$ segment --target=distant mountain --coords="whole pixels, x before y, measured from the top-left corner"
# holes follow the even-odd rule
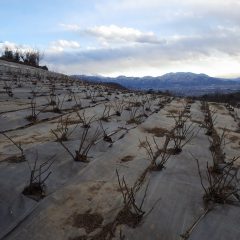
[[[148,89],[159,90],[167,90],[185,95],[191,95],[189,94],[198,95],[217,91],[228,92],[240,90],[240,78],[232,79],[219,78],[211,77],[205,74],[197,74],[189,72],[178,72],[176,73],[168,73],[164,75],[157,77],[146,76],[144,77],[133,77],[119,76],[115,78],[96,76],[75,75],[73,76],[77,78],[83,80],[97,82],[115,82],[120,84],[128,88],[133,89],[137,89],[144,90]]]

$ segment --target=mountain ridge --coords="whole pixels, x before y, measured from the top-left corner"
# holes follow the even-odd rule
[[[196,91],[199,94],[204,94],[208,92],[220,91],[222,90],[223,92],[227,90],[232,91],[240,89],[240,78],[234,78],[234,79],[211,77],[206,74],[202,73],[198,74],[190,72],[171,72],[165,74],[161,76],[154,77],[150,76],[138,77],[129,77],[125,76],[111,77],[96,76],[78,75],[73,75],[73,77],[84,80],[95,82],[115,82],[120,84],[125,87],[132,89],[145,90],[149,89],[158,90],[167,90],[175,92],[181,92],[184,94],[190,90]]]

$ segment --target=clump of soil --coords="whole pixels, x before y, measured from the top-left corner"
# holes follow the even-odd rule
[[[89,162],[87,156],[88,155],[81,154],[77,151],[75,151],[76,155],[75,154],[75,159],[74,160],[78,162],[84,162],[88,163]]]
[[[134,118],[133,118],[129,120],[128,119],[127,124],[137,124],[137,125],[141,123],[140,119]]]
[[[90,239],[93,240],[102,240],[111,239],[115,237],[115,231],[118,225],[122,225],[123,224],[133,228],[137,227],[137,225],[141,222],[143,215],[139,215],[135,213],[132,212],[128,207],[124,207],[118,214],[113,222],[111,222],[102,227],[102,230]]]
[[[34,183],[24,188],[24,189],[22,193],[26,196],[36,201],[39,201],[40,200],[46,196],[45,193],[45,185],[41,185],[37,182],[35,183]]]
[[[99,119],[105,122],[109,122],[109,117],[102,117]]]
[[[108,224],[104,226],[103,226],[101,231],[91,238],[91,240],[102,240],[111,239],[116,236],[114,235],[116,234],[114,234],[116,226],[116,222],[112,222]]]
[[[161,171],[166,168],[165,167],[163,164],[156,164],[158,165],[153,165],[148,168],[152,171]]]
[[[103,218],[100,214],[96,213],[92,213],[92,215],[88,210],[86,213],[82,214],[75,214],[73,217],[73,221],[72,226],[79,228],[84,228],[87,234],[91,233],[92,232],[96,229],[102,226]]]
[[[53,108],[52,112],[57,113],[61,113],[61,110],[60,109],[56,107],[57,108]]]
[[[36,122],[37,121],[37,117],[35,116],[30,115],[26,117],[26,121],[27,120],[31,122]]]
[[[113,141],[111,137],[106,135],[105,135],[103,139],[105,142],[113,143]]]
[[[173,155],[177,155],[181,153],[182,151],[182,149],[178,148],[170,148],[166,150],[167,153]]]
[[[128,156],[124,156],[121,160],[121,162],[125,162],[132,161],[134,158],[134,156],[130,155],[126,155]]]
[[[137,214],[132,212],[128,207],[124,207],[118,214],[116,220],[118,224],[124,224],[132,228],[134,228],[140,223],[142,219],[142,215]]]
[[[146,128],[145,131],[146,132],[153,134],[154,134],[154,136],[158,137],[162,137],[169,133],[169,131],[167,129],[156,127],[152,128]]]

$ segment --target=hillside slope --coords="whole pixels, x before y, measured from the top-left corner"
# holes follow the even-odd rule
[[[1,89],[0,102],[0,197],[0,239],[9,240],[48,240],[52,239],[65,240],[107,240],[111,239],[152,240],[167,240],[186,239],[197,240],[208,239],[215,240],[238,239],[240,235],[240,212],[238,172],[240,165],[240,159],[232,160],[239,155],[240,145],[240,110],[236,108],[230,109],[221,104],[207,102],[193,101],[183,98],[176,98],[155,94],[117,90],[100,85],[90,85],[78,80],[74,81],[61,75],[49,76],[42,76],[35,81],[36,72],[26,78],[24,72],[18,72],[17,84],[12,78],[17,72],[9,71],[2,73],[0,84]],[[220,177],[222,184],[218,184],[220,191],[211,192],[211,181],[216,182]],[[219,138],[224,135],[227,144],[219,143]],[[12,94],[6,91],[6,86],[11,88]]]

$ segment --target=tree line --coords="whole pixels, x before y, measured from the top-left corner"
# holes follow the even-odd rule
[[[18,49],[16,49],[14,50],[6,46],[0,58],[4,60],[10,61],[18,63],[22,63],[36,67],[40,67],[39,65],[40,61],[43,57],[43,54],[38,50],[33,50],[21,51]]]
[[[207,94],[197,97],[191,97],[195,100],[199,100],[212,102],[227,103],[231,105],[236,107],[240,107],[240,91],[235,91],[237,92],[228,93],[218,92]]]

